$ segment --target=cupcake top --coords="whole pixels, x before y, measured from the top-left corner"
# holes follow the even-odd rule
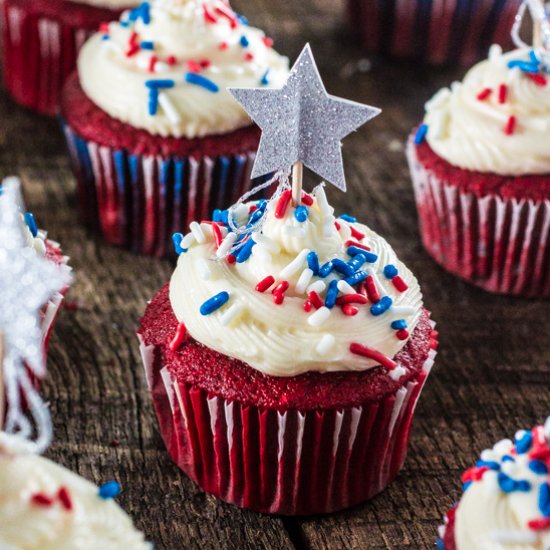
[[[213,222],[193,222],[187,235],[176,234],[173,241],[180,256],[170,284],[170,300],[182,332],[188,331],[195,340],[226,355],[233,357],[268,375],[289,377],[312,371],[359,371],[382,365],[397,379],[406,371],[392,359],[405,344],[417,324],[422,308],[422,298],[418,282],[384,239],[346,214],[336,218],[321,185],[311,194],[303,194],[302,205],[292,206],[290,188],[283,186],[270,202],[262,200],[239,205],[229,211],[216,211]]]
[[[494,550],[547,550],[550,546],[550,417],[543,426],[538,426],[530,431],[520,430],[515,435],[514,441],[505,439],[495,444],[493,448],[484,450],[475,466],[464,473],[465,491],[455,511],[454,536],[457,550],[489,549]]]
[[[492,46],[488,59],[474,66],[466,75],[463,82],[454,82],[450,88],[442,88],[426,105],[426,115],[417,138],[425,135],[428,143],[434,152],[454,166],[465,169],[509,176],[550,173],[550,146],[548,140],[550,129],[550,85],[544,65],[536,52],[528,48],[519,49],[503,54],[499,46]]]
[[[151,545],[145,541],[143,535],[134,528],[130,519],[112,499],[118,492],[118,484],[110,482],[99,488],[68,470],[44,458],[35,455],[13,453],[0,449],[0,547],[4,549],[47,550],[94,550],[99,548],[103,550],[152,549]]]
[[[244,18],[236,14],[224,0],[153,0],[123,14],[119,22],[107,24],[83,46],[78,61],[78,72],[82,88],[91,100],[112,117],[155,135],[191,138],[230,132],[251,124],[248,116],[226,90],[227,87],[241,87],[282,86],[288,74],[288,60],[275,52],[271,46],[271,40],[261,31],[249,26]]]

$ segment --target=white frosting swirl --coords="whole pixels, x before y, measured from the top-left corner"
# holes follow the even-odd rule
[[[474,481],[465,491],[456,510],[454,533],[457,550],[547,550],[550,546],[550,528],[538,530],[531,529],[528,525],[530,521],[543,519],[539,507],[539,492],[542,485],[550,481],[549,473],[537,473],[528,467],[531,460],[528,453],[515,454],[513,441],[507,439],[499,442],[491,449],[486,450],[481,454],[483,460],[499,463],[499,471],[486,471],[479,481]],[[526,491],[503,492],[499,486],[498,479],[499,472],[503,472],[512,479],[526,481],[530,484],[530,489]],[[513,460],[503,461],[504,456],[513,457]]]
[[[110,550],[151,550],[151,545],[145,542],[143,535],[134,528],[130,519],[113,500],[104,500],[98,496],[98,487],[64,468],[44,458],[33,455],[11,455],[0,450],[0,548],[7,550]],[[72,510],[68,510],[55,498],[61,486],[67,489],[73,506]],[[55,500],[50,506],[44,506],[33,502],[33,495],[42,494]]]
[[[115,10],[125,9],[129,7],[138,5],[141,0],[70,0],[73,2],[80,4],[90,5],[95,7],[104,8]]]
[[[283,220],[274,216],[277,200],[269,203],[261,232],[255,231],[251,236],[257,244],[252,248],[252,254],[247,261],[230,265],[226,260],[211,260],[216,251],[210,226],[201,223],[200,230],[206,236],[203,241],[196,225],[193,229],[202,244],[196,242],[180,257],[170,285],[170,298],[176,317],[183,322],[194,339],[222,353],[239,359],[265,374],[276,376],[293,376],[310,371],[361,371],[380,365],[378,361],[350,353],[350,342],[362,343],[392,359],[404,345],[406,340],[399,340],[390,325],[393,320],[406,320],[409,332],[414,330],[422,309],[422,297],[417,280],[404,264],[399,261],[390,245],[381,237],[364,225],[338,220],[340,230],[336,229],[333,210],[326,202],[322,188],[309,211],[309,216],[305,222],[298,222],[294,216],[295,209],[290,205]],[[378,259],[363,266],[374,274],[381,294],[393,298],[393,307],[382,315],[374,316],[368,311],[372,303],[362,305],[356,316],[347,316],[338,305],[330,310],[330,316],[320,324],[309,324],[316,308],[307,313],[304,309],[307,291],[296,287],[307,266],[304,250],[317,252],[321,264],[335,258],[351,261],[345,244],[350,238],[350,225],[364,234],[361,243],[369,246]],[[202,303],[222,291],[229,292],[230,300],[224,307],[209,315],[198,313]],[[380,271],[388,264],[394,264],[409,289],[400,293]],[[282,279],[290,282],[282,305],[274,305],[272,290]],[[264,293],[255,290],[257,283],[270,275],[276,279],[275,284]],[[345,277],[334,272],[325,278],[313,276],[309,283],[325,283]],[[298,257],[302,257],[295,271],[286,267]],[[183,240],[194,241],[192,233]],[[324,302],[326,290],[319,290]],[[222,228],[223,235],[227,235],[227,228]]]
[[[454,83],[451,87],[442,89],[427,103],[424,122],[428,125],[427,140],[430,146],[436,153],[454,166],[470,170],[513,176],[527,174],[541,174],[550,173],[550,147],[548,143],[548,135],[550,131],[550,81],[545,85],[537,84],[518,68],[508,68],[508,62],[516,60],[530,61],[528,49],[515,50],[502,55],[499,46],[493,46],[488,59],[474,66],[466,75],[462,83]],[[510,135],[505,132],[511,116],[515,117],[515,127]],[[502,103],[499,89],[502,84],[506,87],[505,98]],[[485,90],[490,90],[489,95],[482,100],[477,97]],[[548,76],[541,73],[539,77],[544,79]]]
[[[223,0],[156,0],[150,3],[149,21],[126,14],[121,17],[122,24],[110,23],[108,40],[101,34],[94,35],[82,48],[78,61],[78,69],[81,85],[89,98],[112,117],[156,135],[190,138],[229,132],[251,124],[249,117],[227,91],[226,87],[259,87],[266,82],[268,86],[281,87],[288,77],[288,60],[266,45],[264,32],[242,23]],[[161,91],[156,114],[149,112],[150,90],[145,83],[151,80],[172,80],[176,85]],[[218,87],[219,91],[213,92],[185,80],[189,68],[202,62],[204,67],[195,69],[199,76],[207,79]],[[141,48],[131,55],[127,55],[131,38],[135,32],[135,44],[152,43],[154,50]],[[150,69],[152,55],[156,58],[153,73]],[[137,19],[128,26],[125,22],[129,19]],[[205,18],[205,10],[212,21]]]

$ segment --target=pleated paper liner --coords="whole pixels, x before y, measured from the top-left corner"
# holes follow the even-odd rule
[[[507,199],[496,195],[477,196],[472,193],[464,191],[449,181],[442,180],[419,162],[415,146],[411,138],[407,147],[407,155],[413,182],[423,244],[432,257],[448,271],[490,292],[528,297],[550,297],[550,200]]]
[[[3,0],[0,4],[3,19],[2,24],[4,56],[4,81],[7,90],[17,103],[40,113],[52,116],[57,113],[61,89],[65,81],[75,68],[78,51],[90,35],[98,29],[101,22],[115,19],[120,12],[77,4],[70,2],[57,2],[57,9],[52,5],[45,11],[41,8],[41,4],[32,0]],[[55,17],[55,10],[74,10],[77,6],[80,11],[86,9],[87,17],[71,17],[61,12]],[[77,25],[77,19],[81,24]]]
[[[128,248],[136,253],[162,257],[173,255],[171,237],[173,233],[185,231],[192,220],[210,219],[213,209],[228,207],[250,188],[250,176],[256,152],[218,156],[168,156],[131,154],[124,150],[107,147],[85,140],[63,122],[64,130],[78,184],[79,200],[85,222],[100,232],[108,243]]]
[[[166,367],[162,367],[160,348],[146,346],[141,340],[141,351],[163,438],[171,457],[186,474],[206,491],[230,503],[259,512],[298,515],[333,512],[366,500],[383,490],[397,475],[404,463],[411,423],[417,401],[434,361],[435,351],[431,351],[423,366],[409,382],[382,400],[340,410],[308,411],[290,410],[282,412],[231,402],[176,380]]]
[[[442,64],[457,63],[467,66],[486,56],[491,44],[497,43],[506,47],[511,46],[510,31],[521,0],[501,0],[475,1],[460,0],[449,2],[445,0],[433,0],[429,2],[413,2],[409,0],[348,0],[348,13],[350,26],[356,33],[362,45],[367,51],[395,57],[420,59],[432,64]]]

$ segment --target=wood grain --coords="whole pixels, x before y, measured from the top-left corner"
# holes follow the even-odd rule
[[[295,59],[305,42],[310,40],[329,92],[382,107],[385,113],[346,141],[344,151],[349,190],[347,195],[330,189],[330,198],[338,209],[357,216],[386,237],[421,281],[426,301],[440,330],[440,354],[417,411],[408,461],[400,477],[386,492],[364,505],[327,517],[281,518],[258,515],[225,504],[205,494],[172,465],[160,439],[144,378],[134,332],[146,302],[171,274],[170,263],[136,256],[103,245],[80,225],[74,197],[74,182],[57,122],[30,114],[0,95],[0,175],[17,174],[23,178],[28,205],[53,239],[61,241],[77,276],[54,331],[49,358],[49,376],[44,388],[54,416],[56,440],[47,455],[98,483],[115,477],[125,487],[120,501],[159,549],[199,548],[204,549],[374,549],[433,548],[439,519],[459,495],[461,471],[471,464],[479,450],[521,427],[529,427],[550,412],[549,303],[491,296],[448,275],[429,258],[420,245],[412,190],[403,153],[403,141],[422,113],[422,104],[437,88],[460,76],[460,72],[431,70],[369,58],[350,44],[342,24],[342,3],[329,0],[282,1],[242,0],[233,2],[254,23],[271,31],[279,50]]]

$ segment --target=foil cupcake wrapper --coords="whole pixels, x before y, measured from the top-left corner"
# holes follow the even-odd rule
[[[416,376],[393,394],[379,401],[339,410],[309,411],[290,410],[282,412],[243,405],[220,398],[176,380],[166,367],[162,367],[160,350],[153,346],[146,346],[140,338],[142,356],[149,386],[152,393],[162,435],[171,457],[186,474],[206,491],[230,503],[259,512],[296,515],[333,512],[366,500],[383,490],[398,474],[405,460],[409,432],[417,401],[437,354],[433,350]]]
[[[550,200],[541,201],[505,199],[496,195],[478,196],[461,190],[450,182],[442,180],[425,168],[418,160],[414,143],[410,139],[407,148],[407,155],[413,183],[422,239],[425,248],[440,265],[452,273],[490,292],[529,297],[550,297]]]
[[[124,150],[109,148],[83,139],[62,121],[65,135],[78,183],[79,200],[83,217],[86,223],[101,234],[108,243],[128,248],[136,253],[164,257],[174,255],[171,238],[173,232],[182,232],[194,220],[208,219],[215,208],[227,208],[250,188],[250,175],[255,157],[255,152],[214,157],[185,157],[142,155],[133,155]]]
[[[421,59],[433,64],[459,63],[468,67],[485,56],[491,44],[498,43],[506,47],[511,46],[510,31],[521,0],[476,0],[472,2],[460,0],[450,2],[446,0],[419,1],[403,0],[348,0],[348,12],[351,28],[355,30],[362,44],[368,51],[398,57],[405,57]]]

